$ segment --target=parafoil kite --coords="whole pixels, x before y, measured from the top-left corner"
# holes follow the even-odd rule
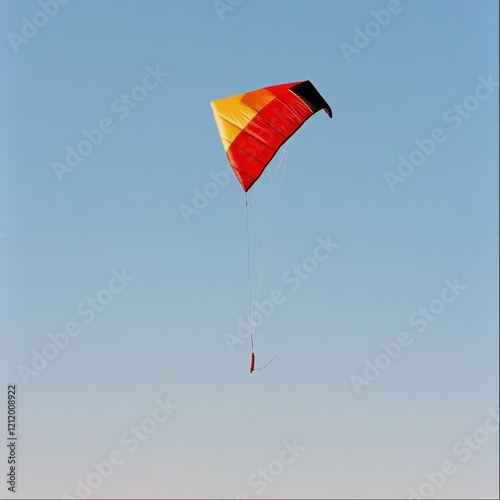
[[[212,101],[211,105],[224,148],[230,164],[243,189],[246,193],[257,180],[283,143],[288,140],[305,121],[320,109],[324,109],[331,119],[333,111],[309,80],[266,87],[262,89]]]
[[[247,242],[251,238],[248,221],[248,204],[247,193],[260,177],[280,148],[313,114],[322,109],[332,118],[332,110],[310,81],[301,81],[271,86],[212,101],[211,106],[225,153],[232,168],[245,193],[245,202],[247,209]],[[254,337],[252,296],[252,284],[255,285],[255,277],[252,281],[251,267],[250,244],[248,250],[250,310],[249,321],[252,328],[251,337],[252,350],[251,354],[250,373],[255,370]]]

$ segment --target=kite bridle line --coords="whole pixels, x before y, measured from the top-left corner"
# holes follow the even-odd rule
[[[249,218],[248,199],[247,192],[245,192],[246,219],[247,237],[247,262],[248,272],[249,294],[250,327],[251,331],[251,348],[253,353],[254,347],[254,329],[252,317],[252,288],[251,277],[250,254],[250,248],[249,225]]]
[[[254,187],[253,211],[252,222],[252,235],[250,238],[250,228],[249,213],[250,209],[248,197],[248,193],[245,191],[246,224],[247,234],[247,254],[249,307],[250,315],[249,320],[251,344],[251,352],[254,353],[255,337],[255,330],[254,299],[259,303],[262,289],[265,268],[267,263],[271,240],[274,230],[277,209],[285,172],[288,155],[288,151],[291,141],[287,142],[277,168],[275,174],[271,176],[271,182],[265,191],[262,195],[261,199],[257,200],[257,195]],[[278,184],[277,179],[281,172],[281,177],[277,191],[273,210],[269,235],[266,242],[265,236],[261,238],[262,242],[258,242],[259,234],[260,218],[260,214],[258,210],[266,197],[274,186]],[[254,371],[264,370],[278,356],[274,356],[267,364],[259,368],[254,368]],[[260,261],[258,267],[258,243],[260,243],[262,247],[260,254]],[[263,336],[269,323],[269,319],[264,326],[262,333]],[[255,347],[255,349],[259,346],[262,339],[262,335]],[[256,253],[253,259],[252,253]]]
[[[277,191],[275,201],[270,232],[267,244],[264,261],[261,268],[260,281],[258,291],[257,301],[260,300],[263,282],[264,272],[267,262],[270,245],[274,229],[275,222],[278,204],[282,187],[288,158],[288,150],[293,138],[287,142],[275,174],[272,180],[271,186],[273,185],[281,169],[281,177]],[[267,321],[259,338],[256,348],[257,349],[262,341],[264,334],[267,330],[270,321]],[[269,188],[265,193],[264,196],[269,192]]]

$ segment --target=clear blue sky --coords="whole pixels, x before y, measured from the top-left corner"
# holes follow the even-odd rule
[[[125,459],[92,493],[93,497],[252,497],[405,498],[448,458],[458,467],[433,496],[491,498],[498,496],[498,430],[465,461],[453,450],[456,443],[481,428],[498,405],[498,27],[498,3],[491,0],[416,1],[244,0],[219,16],[211,1],[69,1],[39,29],[22,43],[23,16],[30,21],[42,9],[36,1],[1,1],[0,236],[1,380],[18,385],[18,495],[41,497],[75,496],[76,480],[85,478],[116,449]],[[222,334],[235,331],[237,318],[248,314],[244,195],[235,178],[187,225],[178,209],[227,165],[209,104],[212,100],[267,85],[310,79],[333,108],[333,120],[319,112],[293,137],[261,296],[280,288],[287,298],[271,318],[257,353],[258,365],[278,353],[278,359],[264,371],[248,374],[249,340],[229,353]],[[283,273],[313,254],[317,238],[330,236],[340,247],[294,292],[282,280]],[[364,377],[365,359],[372,361],[404,329],[414,341],[374,380],[356,393],[352,375]],[[409,158],[418,141],[430,137],[435,129],[443,129],[434,153],[391,191],[386,175],[398,173],[399,155]],[[108,132],[88,156],[59,182],[52,163],[64,163],[67,145],[73,148],[103,120]],[[132,453],[121,435],[152,416],[158,397],[180,406]],[[40,351],[71,321],[82,330],[36,375],[20,376],[19,365],[31,368],[33,349]],[[408,317],[441,296],[446,279],[466,287],[421,334]],[[250,478],[280,457],[283,443],[295,441],[306,449],[260,490]],[[156,67],[167,74],[161,80],[128,115],[119,100]],[[343,52],[379,10],[396,9],[386,27],[367,25],[374,37],[347,60]],[[79,306],[99,293],[103,301],[113,299],[93,317]],[[134,277],[123,290],[113,281],[114,296],[102,291],[121,269]]]

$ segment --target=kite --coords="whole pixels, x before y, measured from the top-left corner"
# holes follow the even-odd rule
[[[280,148],[313,114],[322,109],[332,118],[332,109],[309,80],[271,86],[220,99],[214,100],[210,103],[225,153],[234,173],[245,193],[245,202],[247,209],[247,243],[251,237],[248,222],[248,204],[247,193],[261,176]],[[276,358],[260,368],[255,368],[254,339],[254,328],[250,320],[252,327],[250,373],[264,368]],[[248,258],[250,309],[250,318],[252,315],[252,281],[250,265],[250,247],[248,243]]]
[[[332,118],[332,110],[310,81],[304,81],[266,87],[262,89],[212,101],[211,105],[224,149],[230,164],[243,189],[246,193],[258,179],[281,146],[301,127],[304,122],[321,108]]]

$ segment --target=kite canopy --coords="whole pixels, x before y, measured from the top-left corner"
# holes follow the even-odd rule
[[[332,118],[332,110],[310,81],[303,81],[267,87],[233,96],[212,101],[211,106],[226,155],[243,189],[246,193],[257,180],[283,143],[289,139],[307,119],[322,108]]]

